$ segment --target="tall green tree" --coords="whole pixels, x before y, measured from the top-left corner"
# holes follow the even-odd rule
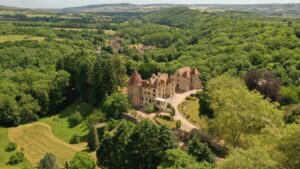
[[[164,155],[167,150],[175,147],[174,137],[168,129],[164,127],[157,126],[147,121],[143,121],[137,125],[127,122],[123,122],[116,130],[113,134],[106,134],[105,138],[103,139],[97,152],[97,157],[101,165],[110,169],[116,168],[123,169],[129,168],[146,169],[155,169],[160,163]]]
[[[88,146],[91,151],[95,151],[98,148],[99,144],[99,138],[97,130],[95,126],[93,124],[91,127],[90,125],[89,132],[87,138]]]
[[[210,164],[206,162],[202,162],[200,163],[192,156],[188,155],[185,151],[178,149],[169,149],[171,150],[167,150],[166,153],[163,158],[162,161],[158,167],[158,169],[211,169],[213,168]]]
[[[97,105],[107,96],[116,91],[117,91],[117,76],[115,66],[111,58],[110,57],[112,56],[106,53],[99,56],[97,57],[96,62],[94,66],[92,77],[92,91],[94,104]]]
[[[121,113],[127,113],[130,107],[130,104],[127,97],[123,94],[118,92],[114,92],[116,93],[113,93],[109,96],[105,98],[103,105],[103,110],[108,118],[113,118],[117,119],[121,118]]]
[[[188,146],[188,153],[196,158],[198,162],[206,161],[207,162],[212,163],[213,161],[214,156],[212,152],[209,147],[208,147],[206,143],[204,143],[200,142],[199,138],[195,137],[194,137],[189,141]]]

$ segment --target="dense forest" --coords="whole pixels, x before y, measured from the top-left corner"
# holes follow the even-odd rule
[[[224,169],[239,168],[284,168],[295,169],[300,167],[299,159],[300,117],[300,25],[298,17],[270,17],[250,12],[228,11],[221,12],[193,10],[185,7],[180,7],[145,13],[135,12],[103,13],[79,13],[47,11],[37,11],[3,8],[0,12],[0,126],[5,127],[13,127],[56,115],[75,102],[87,103],[102,113],[90,114],[89,117],[72,116],[75,126],[81,117],[87,119],[88,132],[87,139],[91,150],[96,150],[98,163],[104,168],[147,168],[151,169],[184,168],[220,168]],[[191,66],[200,70],[200,78],[204,85],[204,90],[196,95],[199,100],[199,115],[207,120],[208,126],[204,132],[225,141],[229,154],[220,164],[215,162],[214,155],[207,145],[194,138],[190,141],[185,149],[179,149],[174,136],[165,126],[157,126],[145,120],[138,124],[121,121],[121,113],[131,109],[126,96],[119,91],[127,85],[126,80],[136,68],[144,78],[148,78],[153,74],[160,72],[173,73],[177,69],[185,66]],[[100,134],[95,134],[94,124],[106,121],[108,127]],[[74,167],[81,158],[89,158],[77,153],[70,165]],[[53,158],[50,153],[45,158]],[[96,164],[91,164],[89,168],[94,168]]]

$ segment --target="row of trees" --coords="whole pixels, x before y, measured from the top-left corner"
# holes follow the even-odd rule
[[[211,163],[214,157],[211,151],[206,144],[201,143],[198,138],[193,138],[189,144],[187,152],[179,149],[177,149],[177,145],[174,137],[170,130],[162,126],[158,126],[148,121],[143,121],[137,125],[130,122],[122,121],[117,127],[106,131],[97,151],[97,158],[100,165],[102,167],[110,169],[117,168],[121,169],[124,168],[153,169],[158,168],[162,169],[173,168],[200,168],[207,169],[212,168]]]

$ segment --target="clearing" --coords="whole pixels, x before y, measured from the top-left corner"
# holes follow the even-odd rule
[[[36,166],[41,158],[46,154],[44,153],[50,152],[56,155],[58,162],[63,166],[66,160],[71,160],[73,157],[76,151],[80,151],[84,150],[77,145],[71,145],[66,143],[59,139],[54,136],[49,125],[40,122],[36,122],[31,124],[23,125],[13,128],[8,129],[8,136],[10,140],[17,143],[18,147],[23,149],[25,154],[26,159],[34,166]]]
[[[26,40],[38,40],[36,41],[40,42],[44,41],[45,37],[36,36],[22,35],[3,35],[1,36],[0,37],[0,42],[13,41],[11,42]]]
[[[14,169],[27,168],[25,167],[30,168],[31,166],[29,162],[25,160],[25,161],[17,165],[7,165],[6,163],[8,162],[10,155],[14,154],[15,152],[16,151],[10,152],[6,152],[5,149],[9,142],[10,142],[8,138],[8,130],[9,129],[0,127],[0,168],[3,169]]]

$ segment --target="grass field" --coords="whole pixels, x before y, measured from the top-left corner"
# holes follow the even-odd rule
[[[73,127],[69,125],[68,118],[69,116],[76,111],[80,112],[81,113],[83,117],[85,117],[92,113],[94,111],[95,111],[89,104],[75,102],[62,111],[60,114],[53,116],[40,119],[39,121],[48,124],[52,129],[53,134],[60,139],[68,143],[69,143],[71,139],[74,134],[77,134],[81,136],[85,136],[87,134],[86,121],[84,121],[78,125]]]
[[[17,165],[10,165],[6,164],[8,161],[10,155],[14,153],[15,152],[6,152],[5,149],[8,144],[11,141],[8,138],[8,129],[6,128],[1,128],[0,126],[0,169],[15,169],[30,168],[31,166],[29,162],[27,160]]]
[[[63,166],[66,160],[71,160],[73,157],[76,151],[80,151],[80,148],[76,147],[78,145],[70,145],[55,137],[52,132],[50,126],[43,123],[35,122],[37,123],[26,124],[28,125],[22,125],[14,128],[10,128],[8,132],[9,139],[17,143],[18,147],[22,148],[24,150],[25,156],[30,162],[33,166],[37,166],[39,160],[43,157],[45,153],[49,152],[54,153],[59,163]]]
[[[199,114],[199,103],[197,98],[195,97],[194,96],[192,100],[185,100],[182,104],[178,106],[178,111],[179,109],[180,113],[184,115],[187,119],[198,127],[200,128],[204,128],[208,125],[207,124],[206,120],[200,117]]]
[[[156,117],[155,116],[154,121],[160,125],[163,125],[167,127],[168,128],[172,129],[176,128],[176,122],[174,121],[166,120],[160,117]]]
[[[50,152],[56,155],[57,159],[62,166],[66,160],[70,160],[74,156],[75,152],[80,151],[85,151],[87,148],[87,143],[83,142],[78,144],[68,144],[71,138],[74,134],[78,134],[84,137],[87,133],[86,124],[86,120],[85,120],[76,126],[70,126],[68,121],[68,117],[76,111],[82,112],[81,113],[84,118],[96,110],[93,107],[85,103],[75,102],[62,111],[60,114],[40,119],[39,122],[23,125],[13,128],[0,128],[0,169],[22,169],[25,167],[32,168],[31,166],[36,167],[39,160],[43,157],[46,152]],[[5,152],[5,148],[10,141],[17,143],[19,149],[23,148],[27,160],[19,165],[11,166],[6,164],[9,157],[12,153]],[[91,156],[96,159],[95,152],[91,152]]]
[[[29,40],[38,40],[36,41],[41,42],[46,38],[44,37],[40,37],[36,36],[32,37],[33,36],[19,35],[2,35],[4,36],[0,36],[0,42],[12,41],[12,42],[16,41]]]

